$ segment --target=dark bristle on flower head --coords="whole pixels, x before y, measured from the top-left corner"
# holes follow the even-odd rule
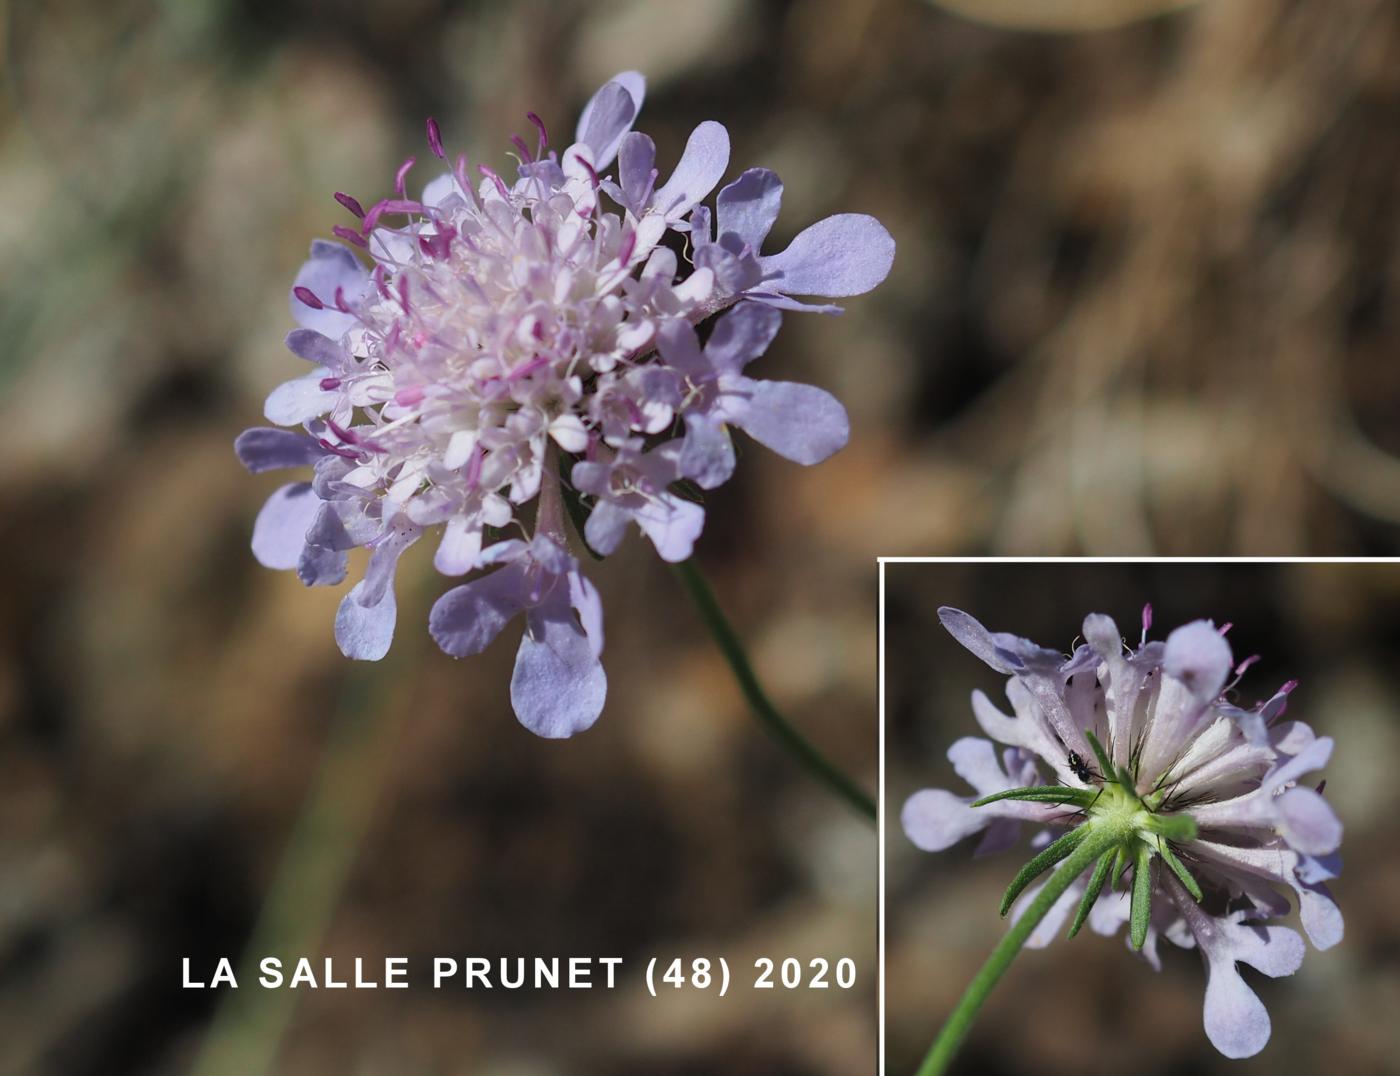
[[[268,567],[294,570],[306,585],[340,585],[347,577],[349,548],[368,548],[368,568],[338,606],[334,636],[347,657],[377,661],[391,646],[397,614],[393,580],[402,553],[429,532],[439,535],[434,566],[456,580],[429,613],[429,631],[444,652],[457,658],[477,653],[517,614],[527,621],[509,690],[520,722],[543,737],[567,737],[592,726],[606,699],[601,599],[574,556],[582,540],[595,555],[611,555],[634,526],[667,562],[688,559],[705,521],[705,509],[678,489],[712,489],[728,480],[735,466],[734,427],[798,465],[816,464],[844,446],[850,427],[842,404],[816,386],[751,378],[745,368],[764,354],[788,310],[839,311],[819,298],[861,295],[883,281],[893,261],[894,240],[871,216],[841,213],[805,228],[780,253],[760,253],[777,215],[782,183],[766,169],[748,169],[718,191],[714,213],[701,203],[719,186],[729,165],[729,135],[713,120],[697,125],[666,182],[657,187],[653,142],[632,129],[645,94],[642,75],[626,71],[604,85],[583,109],[572,144],[556,154],[537,114],[538,150],[512,138],[521,159],[509,176],[483,164],[472,175],[464,155],[409,198],[410,157],[393,176],[394,195],[365,208],[347,194],[334,197],[361,222],[359,229],[333,229],[343,243],[315,242],[292,287],[290,312],[300,326],[287,343],[313,369],[272,391],[263,413],[277,428],[245,431],[234,447],[250,471],[310,466],[313,480],[287,483],[271,496],[253,526],[253,553]],[[566,476],[581,513],[570,536],[561,482]],[[425,121],[433,158],[447,160],[437,122]]]

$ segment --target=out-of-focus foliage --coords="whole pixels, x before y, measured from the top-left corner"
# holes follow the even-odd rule
[[[1064,32],[1069,33],[1095,31],[1119,26],[1186,7],[1201,0],[929,0],[934,4],[964,17],[1007,29]]]

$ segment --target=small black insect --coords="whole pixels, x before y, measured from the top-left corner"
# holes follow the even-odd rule
[[[1095,781],[1101,781],[1102,777],[1089,767],[1085,760],[1076,752],[1072,750],[1067,755],[1067,765],[1076,777],[1086,784]]]

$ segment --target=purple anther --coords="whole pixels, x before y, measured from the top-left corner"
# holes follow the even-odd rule
[[[343,286],[337,286],[335,293],[334,300],[337,310],[343,313],[352,313],[346,300]]]
[[[573,158],[586,169],[590,176],[593,187],[596,190],[600,185],[601,181],[598,173],[592,164],[584,156],[578,155]]]
[[[358,436],[353,432],[342,427],[333,420],[328,418],[326,421],[328,427],[342,443],[357,444],[359,440]]]
[[[321,446],[331,453],[343,458],[356,461],[360,458],[358,453],[332,443],[327,439],[321,438],[317,440]]]
[[[382,298],[387,299],[392,298],[386,283],[386,271],[385,266],[381,263],[377,263],[371,275],[373,281]]]
[[[419,235],[419,242],[420,250],[427,256],[439,259],[446,259],[450,252],[451,243],[457,232],[452,225],[440,225],[441,230],[434,234]]]
[[[400,275],[398,282],[398,294],[401,305],[405,314],[411,313],[411,309],[409,299],[409,283],[407,275]]]
[[[362,226],[362,233],[367,235],[377,224],[380,218],[385,215],[398,214],[412,214],[421,213],[423,208],[420,202],[406,199],[385,199],[375,204],[368,213]]]
[[[313,309],[319,310],[324,309],[324,305],[320,299],[309,289],[303,286],[297,286],[293,288],[293,293],[299,301]]]
[[[442,140],[439,126],[433,117],[429,117],[426,122],[427,138],[430,149],[437,158],[446,160],[446,155]]]
[[[355,216],[361,219],[365,218],[365,212],[358,200],[351,196],[342,192],[336,192],[334,195],[335,200]]]
[[[631,256],[635,249],[637,237],[635,230],[629,230],[623,238],[617,257],[620,266],[626,267],[630,260]]]
[[[478,166],[478,170],[483,176],[488,178],[493,181],[502,198],[508,200],[510,196],[509,191],[501,177],[494,170],[483,164]]]
[[[396,391],[394,398],[395,403],[401,406],[410,407],[417,405],[425,398],[425,392],[422,386],[411,386]]]
[[[549,359],[541,355],[536,355],[528,361],[512,369],[505,378],[509,382],[517,382],[539,369],[549,364]]]
[[[363,249],[368,248],[368,241],[355,229],[340,225],[335,225],[332,229],[333,234],[345,241]]]
[[[476,488],[479,483],[484,461],[484,451],[478,442],[473,448],[467,464],[466,475],[466,481],[469,488]]]
[[[548,146],[548,138],[546,128],[541,118],[532,111],[527,113],[527,119],[534,126],[538,132],[538,143],[537,156],[542,158]]]
[[[510,139],[511,142],[521,154],[522,163],[533,163],[534,157],[524,140],[518,135],[512,135]]]
[[[337,377],[327,377],[320,380],[319,386],[322,391],[335,391],[342,385],[342,379]]]

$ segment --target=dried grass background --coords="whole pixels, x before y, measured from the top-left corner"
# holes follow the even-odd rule
[[[277,1072],[863,1074],[873,1057],[873,841],[759,735],[676,585],[636,540],[595,572],[608,614],[609,707],[597,729],[565,746],[540,743],[517,727],[505,701],[512,642],[458,665],[422,645],[433,574],[424,554],[404,564],[398,661],[380,676],[346,669],[329,632],[336,598],[257,567],[246,548],[253,513],[276,479],[250,479],[232,460],[232,436],[259,418],[263,394],[297,367],[283,350],[286,288],[310,241],[340,221],[332,190],[379,197],[431,113],[474,160],[496,160],[530,108],[564,134],[588,92],[617,69],[642,67],[652,82],[643,124],[673,161],[693,123],[711,116],[731,127],[735,166],[773,166],[788,184],[781,234],[833,210],[874,212],[900,243],[892,279],[837,320],[794,317],[761,372],[826,385],[851,409],[852,445],[809,472],[747,445],[736,481],[715,495],[700,553],[779,701],[807,733],[872,786],[875,772],[874,556],[885,553],[1393,553],[1398,532],[1397,200],[1400,184],[1400,29],[1393,4],[1219,1],[1096,32],[1050,35],[984,23],[913,0],[332,3],[328,0],[11,0],[3,5],[0,266],[0,539],[7,570],[0,616],[0,1072],[186,1072],[205,1044],[217,999],[178,991],[178,957],[241,951],[324,755],[348,726],[366,733],[365,771],[334,775],[344,817],[366,829],[320,948],[335,954],[604,951],[856,956],[864,976],[855,994],[640,1003],[638,994],[526,996],[488,1004],[456,994],[302,996],[279,1017]],[[346,705],[374,690],[374,714],[355,726]]]

